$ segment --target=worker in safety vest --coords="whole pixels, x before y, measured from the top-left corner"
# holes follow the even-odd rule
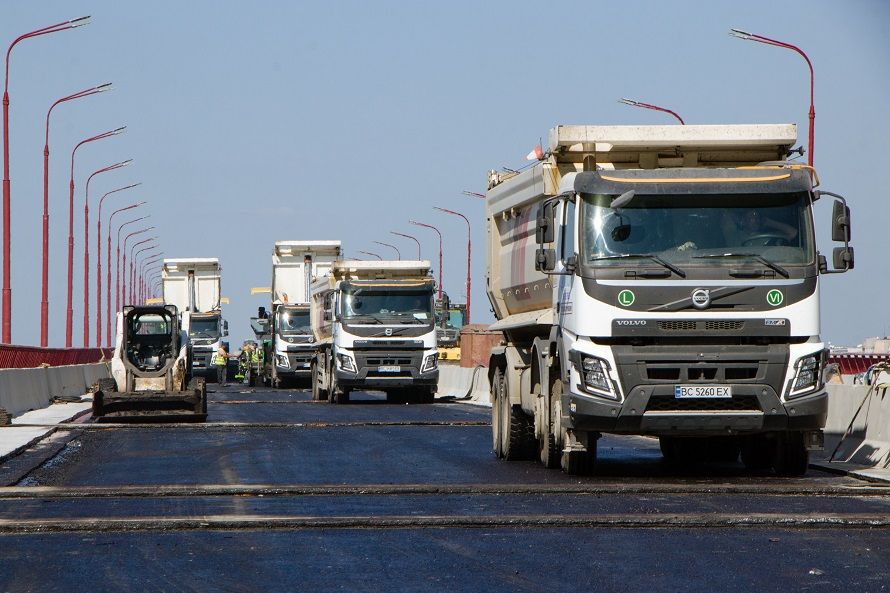
[[[212,364],[216,367],[217,375],[217,383],[221,386],[226,386],[226,368],[229,355],[224,346],[220,345],[212,360]]]

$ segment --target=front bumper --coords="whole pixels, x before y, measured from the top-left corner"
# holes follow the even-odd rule
[[[193,375],[199,376],[216,372],[215,368],[212,364],[213,351],[209,350],[205,351],[201,350],[196,350],[193,346],[192,353],[192,371]]]
[[[438,385],[439,367],[421,373],[423,359],[430,354],[426,350],[406,351],[376,351],[362,350],[351,352],[356,365],[356,373],[341,369],[339,364],[335,365],[334,373],[338,384],[343,387],[350,388],[377,389],[424,387],[434,388]],[[398,367],[398,371],[382,371],[383,367]]]
[[[311,373],[311,362],[316,353],[315,349],[303,351],[290,351],[286,353],[275,353],[274,358],[274,362],[276,374],[281,377],[309,377]],[[287,361],[287,365],[283,365],[280,357],[286,357]]]
[[[729,399],[675,399],[671,385],[640,385],[633,389],[623,402],[612,402],[607,399],[574,393],[562,394],[563,424],[568,428],[581,431],[658,435],[695,436],[709,436],[789,431],[806,431],[823,429],[827,415],[827,394],[824,390],[784,403],[769,385],[737,384],[733,386],[733,397]]]

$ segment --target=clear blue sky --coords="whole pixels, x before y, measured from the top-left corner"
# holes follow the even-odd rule
[[[341,239],[349,255],[361,250],[388,253],[373,240],[398,244],[405,256],[415,253],[415,243],[389,234],[390,229],[421,237],[424,257],[435,259],[435,233],[407,224],[412,217],[439,226],[445,235],[444,289],[463,300],[466,234],[464,221],[432,211],[433,204],[460,210],[473,220],[473,321],[492,320],[485,294],[484,203],[461,195],[462,190],[484,191],[488,168],[517,167],[547,129],[559,123],[669,124],[667,117],[616,103],[623,96],[672,107],[690,123],[796,123],[805,143],[809,77],[803,60],[791,52],[730,38],[727,29],[736,27],[801,45],[813,60],[816,71],[816,165],[825,189],[846,195],[852,205],[857,269],[849,274],[824,278],[823,337],[837,344],[854,344],[888,330],[888,213],[883,156],[890,133],[889,3],[883,1],[607,2],[220,2],[6,1],[0,9],[0,39],[4,46],[20,33],[84,14],[94,15],[92,25],[21,43],[13,52],[10,85],[11,107],[14,343],[35,344],[39,339],[39,272],[43,128],[46,109],[55,98],[110,80],[117,90],[61,106],[54,112],[51,133],[51,345],[63,344],[68,162],[71,148],[79,139],[126,124],[128,133],[80,149],[77,162],[75,344],[80,345],[83,181],[90,172],[121,159],[135,158],[135,166],[94,178],[91,195],[142,180],[141,189],[106,200],[106,207],[146,198],[167,257],[216,256],[222,260],[233,346],[250,336],[248,318],[266,297],[250,296],[249,287],[269,285],[272,242],[287,239]],[[829,204],[824,203],[816,223],[827,230]],[[91,203],[91,242],[95,240],[95,205]]]

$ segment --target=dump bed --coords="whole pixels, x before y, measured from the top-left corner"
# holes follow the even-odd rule
[[[274,244],[273,257],[272,301],[275,304],[308,304],[310,300],[310,287],[313,279],[327,275],[332,263],[340,257],[341,249],[341,241],[279,241]]]
[[[164,303],[174,305],[181,311],[190,311],[206,313],[220,310],[221,270],[218,258],[179,258],[179,259],[163,259],[162,280]],[[190,276],[194,281],[194,290],[192,295]]]
[[[539,209],[545,199],[557,195],[564,178],[583,171],[602,171],[636,169],[661,169],[669,178],[671,169],[679,172],[693,168],[723,168],[750,167],[766,162],[784,161],[797,140],[796,126],[792,124],[766,124],[762,125],[708,125],[626,126],[562,125],[551,129],[544,159],[523,172],[490,172],[486,204],[488,226],[488,291],[497,319],[517,324],[551,323],[554,297],[550,277],[535,270],[536,222]]]

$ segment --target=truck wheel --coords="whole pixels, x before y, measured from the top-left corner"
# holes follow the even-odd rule
[[[565,474],[572,475],[588,475],[593,473],[596,464],[597,454],[597,440],[593,438],[593,443],[588,445],[588,450],[573,450],[563,452],[561,456],[561,467]]]
[[[504,457],[503,446],[505,439],[502,435],[503,427],[502,416],[504,412],[505,384],[504,375],[501,368],[497,367],[494,372],[491,384],[491,391],[492,407],[491,416],[492,444],[493,450],[497,458],[501,459]]]
[[[556,379],[551,382],[549,416],[547,424],[548,428],[545,435],[538,439],[538,450],[541,463],[547,468],[559,468],[562,463],[562,453],[561,449],[562,439],[560,434],[561,428],[561,406],[562,384],[561,379]]]
[[[802,433],[798,432],[790,432],[790,433],[779,435],[776,441],[774,452],[773,467],[777,475],[784,476],[803,476],[807,472],[809,455],[805,446]]]
[[[748,437],[741,447],[741,459],[747,470],[752,471],[763,471],[769,469],[773,462],[775,445],[774,441],[770,439],[767,435],[760,434]]]

